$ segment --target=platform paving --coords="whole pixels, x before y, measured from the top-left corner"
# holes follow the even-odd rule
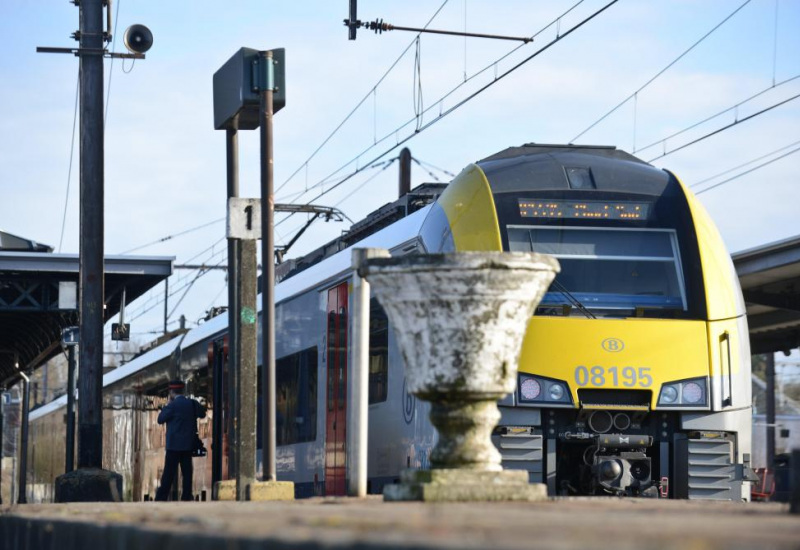
[[[631,499],[552,499],[544,502],[458,503],[383,502],[379,496],[365,499],[327,498],[288,502],[138,503],[109,504],[89,503],[26,505],[0,508],[0,547],[6,550],[101,550],[256,549],[406,549],[439,548],[534,549],[678,549],[683,550],[800,549],[800,516],[788,513],[788,505],[767,503],[721,503]]]

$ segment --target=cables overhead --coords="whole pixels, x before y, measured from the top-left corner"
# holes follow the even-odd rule
[[[432,170],[438,171],[446,175],[451,178],[456,177],[453,173],[426,162],[420,160],[412,156],[412,161],[425,171],[437,182],[441,182],[438,176],[433,173]]]
[[[74,105],[73,124],[71,138],[69,162],[68,175],[66,188],[66,192],[62,222],[61,233],[59,243],[58,252],[61,252],[65,230],[65,226],[69,200],[70,189],[72,168],[74,155],[75,135],[78,110],[80,82],[80,76],[78,75],[76,86],[75,100]]]
[[[372,87],[356,105],[301,165],[276,189],[276,193],[286,185],[302,170],[308,166],[308,164],[357,111],[366,101],[370,96],[374,96],[375,92],[378,87],[406,54],[416,42],[419,37],[419,33],[415,37]],[[427,28],[430,24],[438,15],[448,2],[450,0],[445,0],[429,19],[423,28]]]
[[[785,84],[800,78],[800,74],[778,83],[764,89],[732,106],[706,118],[666,137],[660,139],[646,146],[634,150],[633,153],[644,151],[660,144],[664,145],[666,151],[666,141],[698,127],[705,123],[710,121],[726,113],[733,111],[737,113],[740,107],[756,98]]]
[[[227,219],[223,217],[180,232],[173,235],[169,235],[156,240],[122,252],[119,254],[128,254],[156,244],[162,243],[167,241],[187,234],[209,226],[226,220]]]
[[[632,99],[636,98],[638,94],[690,52],[752,1],[746,0],[740,6],[726,17],[686,50],[677,57],[639,88],[617,105],[590,125],[576,136],[568,142],[573,143],[625,104]]]
[[[782,151],[800,144],[800,140],[795,142],[744,163],[719,173],[715,175],[696,182],[688,187],[693,188],[718,178],[739,169],[769,157]]]
[[[739,119],[727,125],[706,134],[685,144],[675,148],[670,151],[666,151],[662,154],[647,161],[649,163],[686,148],[706,139],[754,118],[761,115],[798,98],[800,94],[798,94],[787,99],[759,111],[741,119]]]
[[[698,195],[719,187],[771,164],[777,161],[794,154],[800,151],[800,147],[795,148],[779,156],[754,167],[746,171],[736,175],[694,193]],[[755,161],[753,161],[745,164],[749,164]],[[770,155],[775,153],[773,151]],[[787,148],[785,147],[779,150]]]
[[[465,84],[463,81],[422,112],[422,116],[429,112],[438,105],[440,109],[439,116],[417,127],[417,116],[402,124],[368,147],[355,157],[341,166],[315,185],[308,188],[309,190],[319,187],[382,143],[389,141],[394,137],[394,144],[390,144],[384,151],[376,154],[365,164],[369,165],[380,160],[393,150],[409,141],[485,91],[489,88],[577,30],[619,1],[612,0],[563,33],[559,32],[555,38],[531,54],[502,73],[494,75],[494,79],[479,88],[445,111],[442,107],[442,102]],[[309,204],[334,190],[361,172],[364,168],[357,169],[342,177],[332,185],[319,193],[309,200]],[[560,20],[568,14],[585,0],[581,0],[560,16],[533,35],[533,39],[553,26],[560,28]],[[467,82],[495,66],[513,52],[509,52],[468,79]],[[401,138],[398,133],[406,128],[412,128],[408,134]]]

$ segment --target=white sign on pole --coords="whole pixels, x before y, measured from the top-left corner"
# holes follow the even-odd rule
[[[248,198],[230,197],[228,201],[227,223],[226,234],[228,239],[255,240],[261,239],[261,199]]]

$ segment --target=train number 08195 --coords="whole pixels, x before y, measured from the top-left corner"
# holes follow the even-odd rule
[[[651,367],[640,367],[636,368],[631,366],[621,367],[614,366],[610,367],[597,366],[587,367],[582,365],[575,368],[575,381],[577,385],[582,387],[588,385],[599,387],[610,385],[614,387],[625,387],[629,388],[638,387],[650,387],[653,383],[653,379],[650,373]]]

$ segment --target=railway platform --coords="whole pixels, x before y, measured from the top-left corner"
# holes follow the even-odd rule
[[[800,517],[789,513],[788,505],[772,503],[744,503],[595,498],[561,498],[535,503],[463,503],[429,504],[411,502],[385,503],[379,496],[364,499],[320,498],[292,502],[134,503],[41,504],[0,508],[0,546],[6,550],[105,550],[201,550],[222,548],[229,550],[268,548],[273,550],[326,549],[476,549],[545,548],[552,549],[695,549],[699,550],[770,549],[800,549]]]

